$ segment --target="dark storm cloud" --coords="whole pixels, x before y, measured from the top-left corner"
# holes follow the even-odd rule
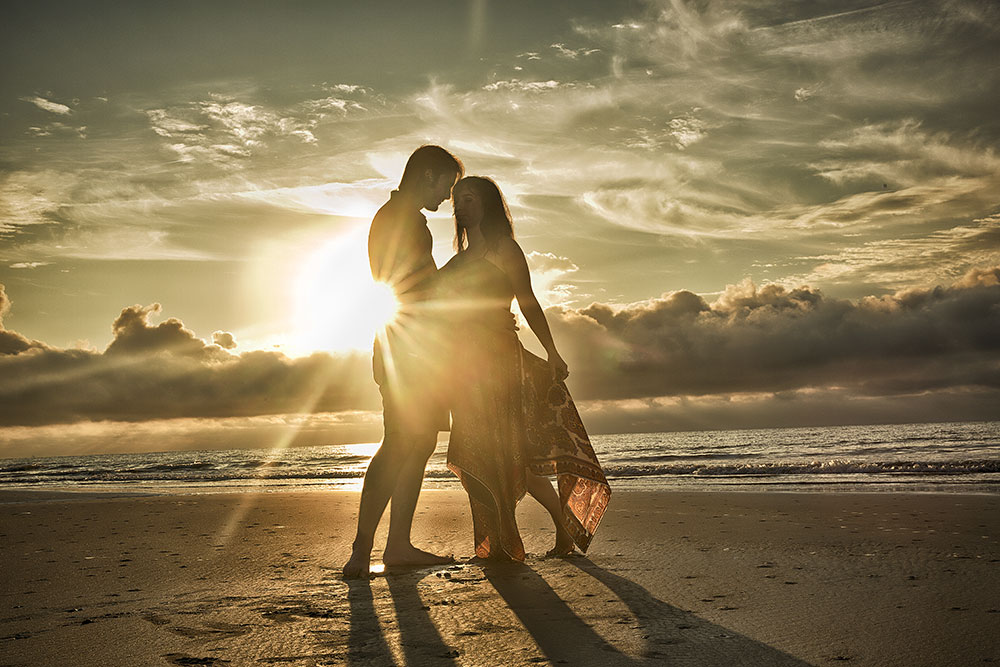
[[[941,406],[954,405],[964,391],[976,406],[1000,388],[1000,266],[973,270],[951,286],[911,290],[853,301],[830,298],[811,287],[789,289],[774,284],[757,287],[748,281],[728,288],[712,303],[686,290],[618,309],[599,303],[582,309],[549,309],[553,332],[572,368],[571,386],[580,400],[590,401],[600,424],[625,421],[661,420],[680,409],[671,400],[695,401],[705,416],[748,403],[739,395],[772,394],[771,399],[811,406],[812,414],[830,403],[872,415],[883,405],[895,416],[910,397],[923,396],[915,405],[935,402],[928,396],[941,395]],[[227,417],[378,409],[378,402],[367,354],[336,356],[320,353],[293,360],[277,352],[257,351],[234,355],[223,348],[235,342],[230,334],[215,332],[216,343],[205,343],[174,317],[154,325],[149,319],[160,307],[127,307],[114,322],[115,338],[103,353],[84,350],[60,350],[30,340],[0,359],[0,423],[9,426],[96,420],[138,421],[182,417]],[[760,415],[781,413],[777,403],[756,401],[769,409]]]
[[[154,325],[149,317],[160,310],[156,304],[148,307],[135,306],[124,309],[114,323],[114,339],[103,353],[87,350],[54,349],[30,340],[0,359],[0,425],[33,425],[93,420],[140,421],[163,418],[244,416],[377,409],[377,393],[371,379],[370,358],[363,354],[336,356],[319,353],[293,360],[278,352],[256,351],[234,356],[222,347],[232,342],[232,335],[217,331],[217,343],[206,344],[174,317]],[[0,331],[1,340],[25,340],[14,332]]]
[[[789,289],[773,283],[759,288],[749,281],[728,288],[712,303],[686,290],[618,309],[599,303],[579,310],[551,310],[554,333],[571,361],[572,383],[581,399],[614,399],[784,391],[808,388],[849,387],[859,395],[897,395],[960,387],[1000,388],[1000,267],[973,270],[950,287],[905,290],[889,296],[851,301],[827,297],[812,287]]]

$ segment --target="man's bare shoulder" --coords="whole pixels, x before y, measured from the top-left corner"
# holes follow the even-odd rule
[[[400,225],[399,206],[391,199],[381,206],[374,216],[370,227],[369,236],[370,242],[376,240],[381,239],[395,232],[398,234]]]
[[[380,207],[372,219],[371,228],[373,234],[377,230],[381,230],[391,225],[398,216],[397,208],[391,199]]]
[[[395,195],[391,198],[380,207],[373,218],[373,226],[378,225],[421,224],[426,222],[426,219],[420,211],[407,206],[400,197]]]

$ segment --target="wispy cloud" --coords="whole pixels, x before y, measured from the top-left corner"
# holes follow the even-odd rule
[[[574,84],[562,84],[556,80],[540,81],[523,81],[516,79],[497,81],[486,85],[482,88],[488,91],[509,90],[523,92],[537,92],[556,89],[562,86],[571,86]]]
[[[301,101],[278,106],[247,100],[247,93],[235,94],[212,93],[207,99],[144,110],[153,132],[162,137],[164,147],[175,153],[180,161],[188,163],[203,161],[230,169],[241,169],[241,162],[264,151],[289,150],[297,144],[319,144],[318,129],[351,115],[365,113],[371,105],[380,105],[383,101],[368,88],[350,84],[323,84],[318,86],[319,98],[309,90]],[[281,145],[284,139],[296,140],[289,146]]]
[[[819,263],[808,274],[785,276],[782,281],[787,284],[862,284],[877,285],[893,290],[904,289],[917,279],[926,284],[944,280],[954,280],[975,267],[996,264],[1000,259],[1000,214],[947,229],[935,231],[925,236],[865,241],[857,245],[848,245],[836,253],[799,258]]]
[[[60,103],[54,102],[39,96],[34,96],[30,97],[24,97],[18,98],[23,101],[28,102],[45,111],[61,115],[68,115],[72,113],[72,109],[70,107]]]
[[[558,55],[565,58],[574,59],[584,56],[588,56],[600,52],[600,49],[594,48],[579,48],[575,49],[568,47],[562,43],[555,43],[550,46],[555,50]]]
[[[531,251],[527,253],[526,258],[532,277],[533,288],[543,306],[558,306],[567,304],[575,296],[576,288],[571,282],[567,282],[567,278],[578,271],[579,267],[569,258],[546,252]]]
[[[11,236],[24,227],[39,225],[53,225],[57,223],[56,213],[61,206],[71,200],[71,194],[79,179],[71,173],[51,170],[38,171],[11,171],[0,177],[0,239]]]

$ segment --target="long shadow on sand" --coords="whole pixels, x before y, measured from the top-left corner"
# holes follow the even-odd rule
[[[457,664],[452,658],[459,654],[445,643],[430,616],[417,587],[420,578],[415,576],[398,577],[389,575],[387,579],[395,610],[397,619],[407,619],[399,627],[401,643],[406,664],[411,665],[431,664],[444,666]]]
[[[453,659],[458,653],[444,642],[430,616],[417,588],[418,582],[427,575],[426,569],[422,571],[405,571],[401,573],[387,573],[384,579],[349,581],[350,630],[348,644],[348,663],[370,667],[377,665],[394,666],[396,662],[384,635],[375,606],[372,586],[386,583],[395,611],[395,619],[398,623],[399,639],[405,665],[419,665],[432,664],[446,667],[458,664]]]
[[[394,665],[394,659],[383,634],[375,607],[371,585],[368,580],[349,580],[348,600],[350,609],[350,626],[348,642],[348,664],[367,665]]]
[[[515,564],[490,565],[485,568],[486,577],[531,635],[546,658],[553,663],[619,665],[667,665],[730,666],[739,664],[781,667],[809,667],[807,663],[767,645],[700,618],[693,613],[677,608],[654,597],[640,585],[604,569],[585,558],[571,558],[563,560],[599,582],[623,603],[628,613],[622,614],[621,606],[602,602],[607,596],[589,598],[581,602],[593,624],[584,621],[553,589],[545,579],[529,567]],[[598,633],[593,626],[601,626],[605,635]]]

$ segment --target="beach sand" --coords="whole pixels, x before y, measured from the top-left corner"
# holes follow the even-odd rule
[[[527,565],[488,565],[460,562],[452,566],[392,572],[369,581],[341,581],[338,570],[348,556],[359,496],[356,491],[321,491],[126,497],[20,491],[0,491],[0,545],[3,567],[0,613],[0,665],[716,665],[974,665],[1000,661],[1000,497],[975,495],[617,491],[587,557],[542,559],[554,536],[542,510],[528,498],[518,515],[529,556]],[[472,555],[471,520],[463,491],[427,489],[422,494],[413,532],[416,544],[465,559]]]

